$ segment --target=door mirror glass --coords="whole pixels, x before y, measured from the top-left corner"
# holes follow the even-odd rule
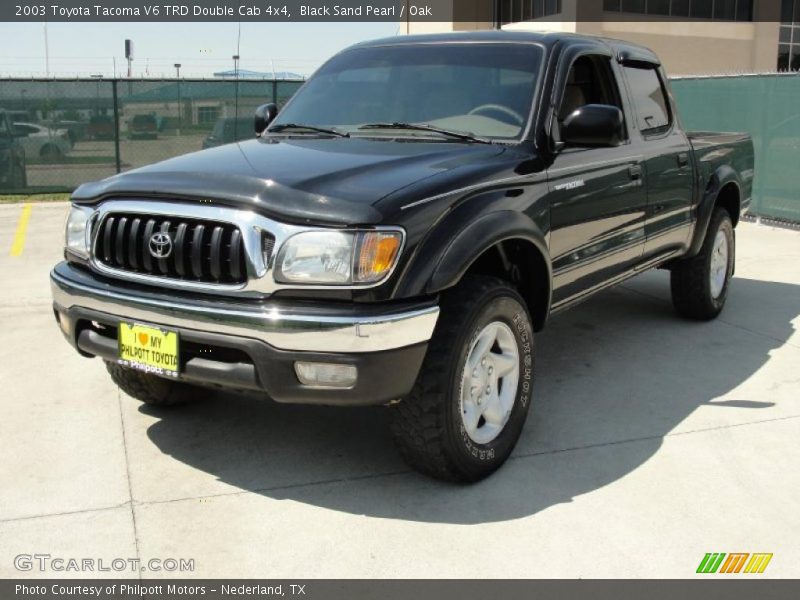
[[[609,105],[595,104],[589,104],[576,109],[564,119],[561,129],[561,138],[565,144],[573,146],[619,146],[624,138],[624,117],[622,111],[617,107]]]

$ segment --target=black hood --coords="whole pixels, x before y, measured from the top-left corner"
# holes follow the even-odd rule
[[[392,203],[408,201],[400,191],[414,183],[414,194],[421,194],[419,182],[430,179],[432,186],[438,176],[463,171],[469,184],[469,173],[484,174],[491,163],[499,163],[507,147],[496,145],[363,139],[298,138],[259,139],[226,145],[181,156],[114,176],[101,181],[82,185],[73,194],[73,201],[91,203],[110,196],[163,197],[192,200],[211,199],[291,221],[349,225],[379,223],[392,208],[381,204],[381,211],[375,205],[392,193]]]

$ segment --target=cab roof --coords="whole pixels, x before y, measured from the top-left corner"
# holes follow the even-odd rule
[[[351,47],[356,48],[376,47],[391,45],[404,45],[450,43],[485,43],[489,42],[526,43],[535,43],[549,49],[560,43],[565,45],[576,44],[591,44],[606,48],[619,58],[646,62],[658,65],[660,61],[653,51],[643,46],[625,41],[602,37],[560,32],[509,30],[480,30],[474,31],[411,35],[402,35],[363,42]]]

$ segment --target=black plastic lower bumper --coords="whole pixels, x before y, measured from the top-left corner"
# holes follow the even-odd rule
[[[346,406],[382,404],[405,396],[413,386],[427,349],[427,342],[385,351],[361,353],[328,353],[289,351],[277,349],[260,340],[169,326],[180,335],[180,379],[192,383],[263,392],[278,402],[335,405]],[[66,308],[55,306],[55,314],[68,341],[83,355],[100,357],[110,362],[118,359],[117,329],[120,317],[77,306]],[[318,388],[301,384],[296,375],[294,365],[296,361],[332,363],[352,365],[357,368],[357,382],[351,389]]]

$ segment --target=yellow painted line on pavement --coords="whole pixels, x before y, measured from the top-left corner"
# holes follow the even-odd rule
[[[24,204],[18,223],[11,248],[10,256],[15,257],[21,256],[23,252],[29,220],[32,208],[32,204]]]

